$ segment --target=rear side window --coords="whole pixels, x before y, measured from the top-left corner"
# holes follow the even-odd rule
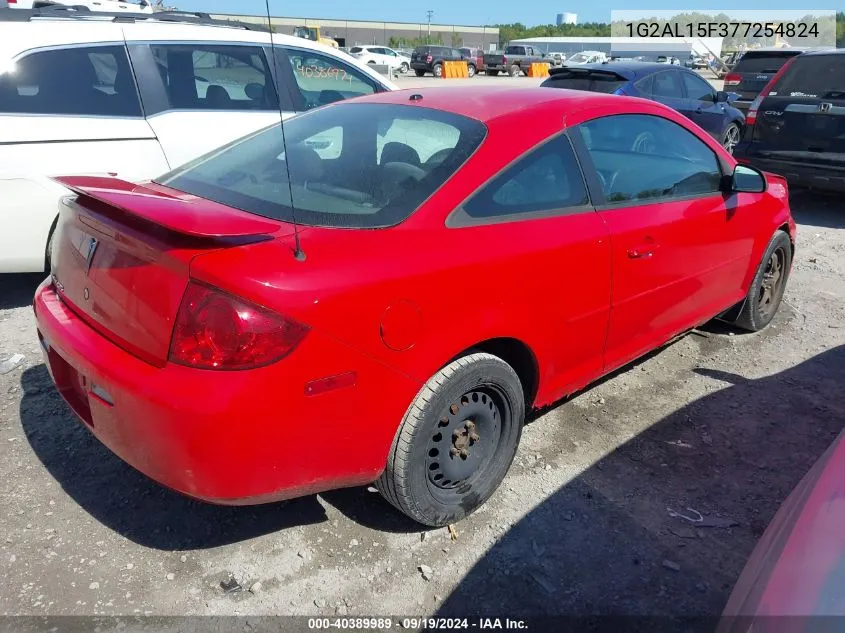
[[[222,148],[156,180],[173,188],[259,215],[287,221],[295,219],[304,225],[356,228],[374,228],[394,225],[404,220],[455,173],[483,141],[487,128],[477,120],[422,107],[385,104],[360,103],[338,105],[301,114],[284,122],[286,145],[282,144],[282,128],[277,124]]]
[[[627,80],[614,74],[597,72],[595,73],[568,73],[556,74],[551,78],[545,81],[541,86],[548,87],[578,90],[596,92],[610,94],[627,84]]]
[[[770,95],[818,98],[825,99],[845,99],[845,55],[811,55],[798,57],[784,74]]]
[[[363,52],[364,49],[356,46],[357,47],[353,47],[348,51],[351,53],[358,53]]]
[[[268,66],[262,49],[258,47],[215,45],[178,45],[164,44],[150,47],[165,87],[170,105],[174,109],[235,111],[244,110],[278,110],[278,102]]]
[[[354,97],[376,93],[376,83],[358,70],[336,58],[306,50],[288,49],[286,53],[293,70],[296,84],[302,99],[302,106],[305,110]]]
[[[749,52],[742,57],[735,67],[733,72],[740,73],[764,73],[768,74],[775,73],[790,59],[796,55],[786,55],[777,52],[769,53],[756,53]]]
[[[119,46],[102,46],[37,52],[20,59],[11,72],[0,74],[0,113],[133,117],[142,116],[137,91],[124,48]]]
[[[589,203],[587,193],[573,150],[565,137],[558,137],[538,148],[507,169],[463,205],[463,211],[472,218],[488,218],[583,207]]]
[[[658,73],[654,76],[652,90],[652,95],[656,97],[679,98],[682,96],[682,92],[680,78],[676,72],[670,71]]]

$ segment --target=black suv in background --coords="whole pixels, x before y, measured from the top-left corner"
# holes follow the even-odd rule
[[[416,47],[412,53],[410,66],[415,72],[418,77],[422,77],[427,73],[431,73],[436,77],[442,76],[442,63],[446,61],[468,61],[459,49],[437,45],[425,45]]]
[[[806,52],[788,62],[751,105],[747,113],[745,135],[734,151],[735,157],[742,162],[748,162],[759,168],[785,176],[791,185],[811,187],[823,190],[845,192],[845,49]]]
[[[740,94],[740,98],[732,104],[745,113],[751,103],[787,61],[807,50],[800,48],[767,48],[746,51],[724,79],[724,91],[729,92],[735,92]]]

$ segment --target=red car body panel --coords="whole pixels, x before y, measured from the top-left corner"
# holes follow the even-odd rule
[[[818,630],[839,630],[842,625],[835,625],[845,614],[845,479],[845,433],[833,444],[806,475],[780,508],[755,549],[735,586],[718,629],[719,633],[745,633],[750,630],[766,632]]]
[[[536,385],[526,386],[531,406],[547,405],[727,309],[745,295],[764,249],[779,226],[794,232],[782,182],[771,176],[770,188],[782,187],[783,195],[745,193],[476,226],[446,227],[447,218],[476,190],[523,153],[578,122],[621,112],[660,115],[692,131],[731,168],[736,163],[708,134],[672,110],[651,101],[565,90],[468,88],[390,92],[356,100],[441,109],[483,120],[489,130],[486,139],[463,167],[405,221],[391,228],[368,230],[299,227],[306,261],[294,259],[293,227],[150,184],[135,186],[98,178],[65,181],[83,195],[62,217],[61,234],[76,245],[58,244],[54,276],[39,288],[34,305],[50,368],[60,390],[94,433],[123,459],[160,482],[192,496],[224,503],[264,501],[373,481],[384,468],[389,447],[402,418],[423,383],[462,352],[494,339],[515,340],[529,352],[536,369]],[[188,279],[214,287],[307,325],[311,331],[289,357],[269,366],[247,371],[209,371],[180,366],[166,361],[170,335]],[[315,381],[354,373],[354,384],[311,396],[305,390]],[[86,265],[83,237],[95,233],[102,250],[87,277],[78,272]],[[653,257],[631,257],[631,250],[654,248]],[[112,404],[95,395],[107,392]]]

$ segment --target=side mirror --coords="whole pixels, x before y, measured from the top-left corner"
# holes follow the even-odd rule
[[[767,183],[765,177],[761,171],[748,165],[741,164],[736,166],[730,180],[730,192],[762,193],[766,191]]]
[[[715,102],[718,103],[727,103],[729,98],[729,96],[727,92],[723,91],[717,91],[716,93]]]

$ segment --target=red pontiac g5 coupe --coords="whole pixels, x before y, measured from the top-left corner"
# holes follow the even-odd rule
[[[537,89],[434,89],[385,93],[316,109],[284,123],[266,128],[149,183],[137,185],[102,177],[60,178],[75,194],[63,201],[54,242],[52,275],[38,289],[34,306],[47,363],[56,385],[73,410],[100,440],[128,463],[168,487],[214,503],[250,504],[374,482],[391,504],[426,525],[458,521],[485,502],[503,479],[514,457],[527,409],[547,405],[718,315],[752,331],[767,326],[779,306],[792,262],[795,230],[784,179],[739,164],[690,120],[655,102],[577,91]]]

